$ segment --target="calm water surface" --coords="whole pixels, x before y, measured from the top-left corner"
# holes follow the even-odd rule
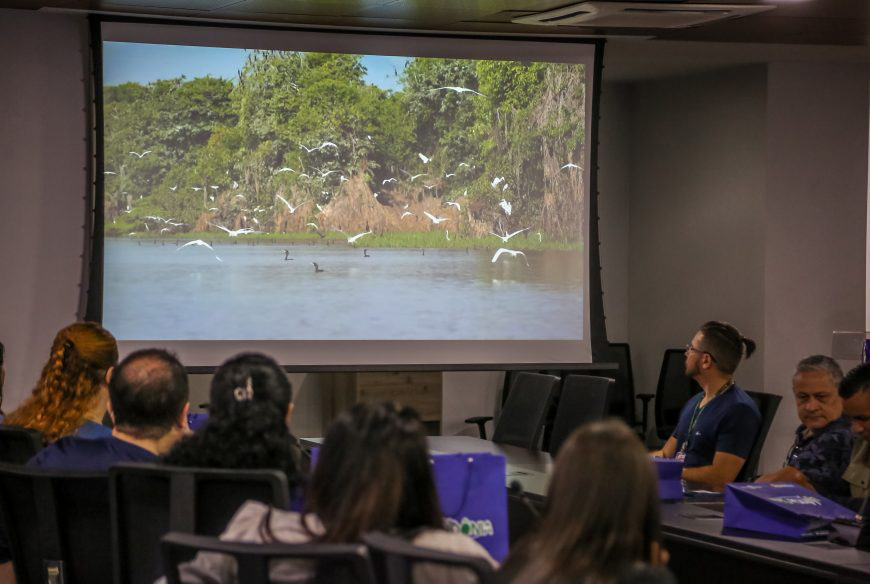
[[[308,340],[482,340],[579,339],[582,329],[583,273],[582,252],[527,252],[528,267],[523,259],[503,256],[492,264],[492,250],[428,249],[423,256],[420,249],[369,249],[369,258],[363,257],[363,249],[340,245],[279,245],[215,242],[215,252],[195,245],[179,250],[174,241],[160,242],[108,239],[105,248],[104,324],[117,338],[127,340],[204,340],[208,339],[251,340],[303,339]],[[325,272],[315,274],[312,262],[316,261]],[[289,249],[293,261],[284,261],[284,249]]]

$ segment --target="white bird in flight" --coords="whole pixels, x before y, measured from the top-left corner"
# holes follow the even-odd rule
[[[457,210],[461,211],[461,206],[458,202],[448,201],[445,203],[449,206],[454,206],[458,209]]]
[[[396,178],[390,178],[382,181],[382,185],[383,185],[390,182],[398,182],[398,179]]]
[[[491,186],[494,188],[498,186],[498,184],[504,181],[504,177],[496,177],[491,181]]]
[[[200,239],[198,239],[189,242],[177,248],[176,252],[187,247],[192,246],[202,246],[207,248],[214,253],[214,250],[211,245]],[[215,254],[215,258],[220,262],[223,260]]]
[[[147,150],[141,153],[130,151],[129,154],[134,155],[141,159],[142,158],[146,155],[152,152],[153,151]]]
[[[228,233],[229,237],[236,237],[242,234],[253,233],[255,230],[247,228],[236,230],[231,230],[219,225],[209,223],[209,225],[216,227]]]
[[[114,175],[118,174],[116,172],[108,171],[104,171],[104,175]]]
[[[404,219],[407,216],[412,216],[415,214],[406,210],[405,212],[403,212],[400,218],[400,219]]]
[[[349,236],[346,232],[340,231],[342,233],[346,235],[347,236],[347,240],[349,244],[353,244],[360,238],[364,236],[373,233],[370,231],[363,232],[353,236]]]
[[[445,178],[449,178],[457,175],[455,174],[457,173],[447,173],[446,175],[445,173]]]
[[[283,167],[274,172],[277,174],[285,172],[298,172],[296,171],[290,167]]]
[[[507,243],[509,239],[531,228],[523,228],[525,229],[518,230],[512,233],[502,236],[497,234],[493,232],[489,232],[493,235],[501,239],[503,243]]]
[[[423,161],[424,164],[428,164],[431,159],[431,157],[427,157],[427,156],[421,153],[418,153],[419,158]]]
[[[220,188],[219,185],[210,185],[210,189],[211,188],[215,190],[216,190]]]
[[[411,181],[413,182],[416,178],[418,178],[422,176],[428,176],[428,174],[426,173],[422,173],[414,175],[411,175],[409,172],[402,170],[405,174],[409,176]]]
[[[560,170],[563,170],[567,168],[574,168],[579,169],[581,168],[577,165],[569,162],[561,167]]]
[[[458,93],[462,93],[469,92],[479,96],[486,97],[484,94],[478,92],[471,89],[462,87],[454,86],[444,86],[446,87],[441,87],[430,90],[432,92],[442,90],[450,90]]]
[[[512,212],[512,207],[511,203],[506,201],[507,200],[503,198],[499,204],[500,207],[504,210],[506,214],[510,216]]]
[[[296,210],[302,206],[303,205],[307,203],[308,202],[304,202],[294,207],[285,199],[280,195],[276,194],[275,196],[279,199],[287,206],[290,211],[291,214],[295,214]]]
[[[310,222],[306,223],[306,226],[311,226],[315,228],[315,229],[319,229],[319,227],[316,223]]]
[[[495,253],[492,258],[491,262],[495,263],[501,255],[506,253],[514,257],[521,255],[525,261],[528,267],[529,264],[524,253],[522,251],[506,249],[507,248],[499,248]]]
[[[320,211],[319,212],[323,213],[324,211],[323,207],[319,204],[316,204],[316,208]]]
[[[191,187],[192,189],[193,190],[197,192],[203,190],[201,187]]]
[[[174,192],[175,191],[177,190],[178,186],[179,185],[177,185],[173,187],[169,187],[170,190]]]
[[[448,219],[450,218],[441,217],[437,217],[425,211],[424,210],[424,215],[426,215],[433,223],[434,224],[439,224],[442,222],[450,220]]]

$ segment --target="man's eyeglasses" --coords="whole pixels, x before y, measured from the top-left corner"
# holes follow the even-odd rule
[[[708,351],[703,350],[696,348],[690,344],[686,344],[685,347],[685,351],[688,355],[689,352],[695,352],[709,355],[712,361],[717,362],[716,358]]]

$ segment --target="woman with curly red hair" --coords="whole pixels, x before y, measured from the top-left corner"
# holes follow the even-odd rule
[[[50,357],[32,394],[23,404],[4,418],[4,424],[27,427],[39,431],[47,442],[53,442],[63,437],[74,434],[84,437],[95,437],[109,435],[111,430],[101,424],[106,408],[108,397],[106,378],[108,370],[115,365],[118,359],[118,349],[114,337],[98,324],[91,322],[78,322],[61,329],[57,334],[52,344]]]

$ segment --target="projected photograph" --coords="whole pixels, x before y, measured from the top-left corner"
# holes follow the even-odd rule
[[[574,340],[583,338],[586,201],[586,68],[579,64],[270,51],[104,42],[104,176],[105,232],[103,322],[120,340]]]

